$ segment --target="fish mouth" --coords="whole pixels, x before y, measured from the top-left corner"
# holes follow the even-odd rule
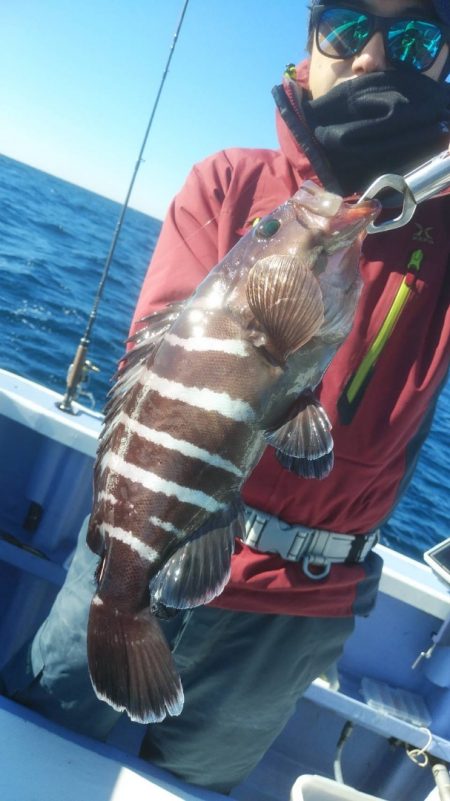
[[[343,201],[340,209],[334,217],[328,220],[328,233],[326,229],[323,245],[327,260],[327,267],[319,277],[324,289],[327,283],[349,297],[361,289],[361,281],[359,269],[360,250],[367,227],[379,215],[382,205],[376,200],[369,199],[360,203],[350,204]]]
[[[328,241],[325,246],[326,252],[332,252],[337,249],[351,245],[366,228],[369,224],[375,220],[381,210],[381,203],[376,199],[367,199],[353,203],[346,202],[340,196],[322,189],[312,182],[306,181],[292,198],[292,203],[298,222],[305,226],[321,231]]]
[[[353,250],[354,246],[361,247],[363,238],[365,237],[368,225],[374,221],[380,212],[382,207],[379,201],[370,199],[353,205],[343,202],[340,210],[333,218],[326,220],[322,226],[324,237],[323,245],[325,252],[328,256],[337,252],[348,249]]]
[[[353,204],[343,202],[340,209],[333,218],[329,219],[329,230],[332,240],[335,238],[339,241],[339,247],[344,247],[352,243],[359,235],[367,229],[368,225],[376,219],[382,208],[381,203],[376,199],[367,199]]]

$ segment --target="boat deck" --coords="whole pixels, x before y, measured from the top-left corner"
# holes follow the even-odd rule
[[[176,780],[171,776],[115,748],[69,732],[4,698],[0,698],[0,798],[4,801],[92,801],[159,801],[215,801],[223,796],[194,788]]]

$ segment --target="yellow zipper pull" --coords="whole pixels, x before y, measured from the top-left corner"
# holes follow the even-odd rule
[[[401,283],[385,318],[361,362],[348,381],[338,401],[338,410],[341,423],[348,424],[352,421],[361,401],[375,369],[376,364],[389,340],[405,306],[410,297],[423,261],[424,253],[420,248],[411,253],[407,266],[407,271]]]

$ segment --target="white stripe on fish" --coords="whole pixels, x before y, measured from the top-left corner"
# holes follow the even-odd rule
[[[214,351],[238,356],[243,358],[248,356],[248,350],[245,342],[235,339],[223,339],[203,336],[198,337],[181,338],[173,334],[169,333],[165,335],[164,341],[174,346],[178,346],[187,351],[209,352]]]
[[[123,423],[126,427],[127,431],[136,434],[146,440],[167,449],[176,451],[184,456],[200,460],[212,466],[220,468],[241,478],[243,477],[242,471],[233,463],[205,449],[199,447],[185,440],[176,438],[165,432],[150,428],[135,420],[125,414],[121,414],[118,422]]]
[[[145,389],[149,386],[161,396],[186,403],[199,409],[216,412],[221,415],[239,422],[250,422],[255,420],[255,413],[251,405],[241,399],[234,399],[225,392],[216,392],[206,388],[190,387],[178,382],[164,378],[152,371],[146,370],[140,379],[144,384]]]
[[[172,533],[179,538],[183,538],[186,536],[185,532],[179,529],[169,522],[161,520],[161,519],[155,516],[151,516],[149,519],[149,522],[156,527],[158,527],[170,533]]]
[[[118,502],[117,498],[115,498],[113,494],[108,492],[102,491],[101,490],[98,494],[98,502],[105,502],[111,505],[112,506],[116,505]]]
[[[104,534],[111,538],[121,542],[125,544],[147,561],[152,562],[156,561],[160,556],[158,551],[142,542],[139,538],[135,536],[130,532],[118,527],[109,526],[103,525],[102,528]]]
[[[163,478],[149,471],[134,465],[113,452],[108,452],[104,457],[101,463],[101,471],[107,468],[123,478],[139,484],[145,488],[155,493],[159,492],[167,496],[174,496],[181,502],[191,504],[204,509],[210,513],[214,513],[226,508],[226,504],[222,504],[202,491],[194,490]]]

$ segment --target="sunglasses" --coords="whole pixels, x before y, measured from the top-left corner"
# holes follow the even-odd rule
[[[319,4],[312,9],[311,22],[316,34],[316,42],[319,52],[328,57],[338,59],[349,59],[361,52],[376,32],[382,33],[386,57],[391,65],[397,68],[406,68],[421,72],[428,70],[437,58],[444,44],[450,40],[450,27],[419,16],[381,17],[345,4],[338,6]]]

